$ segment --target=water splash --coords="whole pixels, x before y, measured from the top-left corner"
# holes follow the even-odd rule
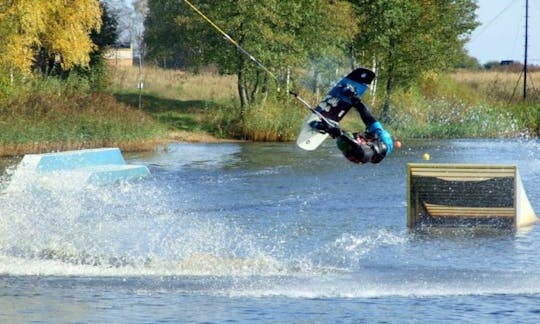
[[[75,189],[69,182],[65,187],[58,178],[54,187],[44,187],[42,183],[23,192],[11,192],[0,195],[1,214],[0,221],[0,256],[5,259],[0,268],[0,273],[67,275],[77,274],[104,275],[156,274],[161,275],[201,275],[248,274],[262,272],[275,273],[282,271],[278,262],[259,252],[255,241],[237,228],[218,220],[202,217],[193,211],[185,212],[175,199],[189,198],[188,194],[175,188],[161,188],[157,181],[124,182],[104,187],[85,186]]]
[[[344,234],[333,242],[308,255],[292,255],[287,250],[287,237],[280,237],[280,233],[273,233],[275,237],[249,232],[232,221],[216,217],[219,212],[208,215],[193,208],[189,188],[164,186],[159,176],[134,182],[122,182],[107,186],[73,186],[70,179],[58,179],[54,187],[45,188],[42,183],[23,192],[12,192],[1,195],[2,215],[0,219],[0,273],[15,275],[96,276],[252,276],[306,275],[350,270],[357,267],[362,256],[375,246],[382,244],[400,244],[400,239],[391,233],[381,230],[365,235]]]
[[[352,272],[356,271],[362,267],[362,260],[370,254],[374,249],[397,245],[403,245],[406,241],[406,237],[398,233],[385,229],[372,229],[365,233],[359,234],[343,233],[333,241],[326,244],[315,251],[309,256],[310,262],[312,262],[322,269],[334,269],[340,271]]]

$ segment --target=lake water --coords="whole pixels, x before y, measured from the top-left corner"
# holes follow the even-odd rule
[[[344,159],[330,140],[315,152],[300,151],[293,143],[175,144],[148,154],[126,155],[129,163],[145,163],[153,175],[140,181],[120,183],[104,187],[75,187],[66,179],[60,179],[54,190],[34,189],[23,194],[9,193],[0,194],[0,322],[76,322],[80,323],[171,322],[202,323],[242,322],[287,323],[436,322],[497,323],[538,322],[540,318],[540,229],[539,225],[516,231],[437,230],[420,232],[408,230],[406,224],[406,162],[422,162],[422,154],[428,151],[434,163],[496,163],[517,165],[530,201],[536,212],[540,212],[540,142],[536,140],[447,140],[409,143],[378,165],[357,166]],[[0,161],[1,186],[5,187],[18,159]]]

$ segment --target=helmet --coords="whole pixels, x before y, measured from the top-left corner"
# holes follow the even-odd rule
[[[378,163],[382,161],[386,155],[387,151],[387,147],[385,143],[377,138],[376,138],[371,141],[367,142],[370,147],[374,152],[373,156],[371,158],[371,162],[374,163]]]

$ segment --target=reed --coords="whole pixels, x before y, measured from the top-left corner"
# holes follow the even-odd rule
[[[412,89],[398,93],[394,98],[395,106],[395,115],[391,126],[395,128],[397,133],[404,137],[425,138],[500,137],[538,136],[538,119],[540,110],[538,92],[537,88],[531,87],[530,96],[527,100],[523,100],[515,91],[515,86],[520,73],[509,73],[478,71],[459,71],[451,74],[441,75],[433,74],[427,75]],[[531,80],[537,79],[540,75],[535,71]]]
[[[242,135],[244,138],[256,141],[288,141],[294,139],[297,135],[299,128],[306,113],[304,109],[296,102],[292,100],[285,100],[283,101],[273,100],[267,102],[263,105],[252,107],[246,112],[242,129]]]

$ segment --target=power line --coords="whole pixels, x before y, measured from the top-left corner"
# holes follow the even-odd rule
[[[517,0],[513,0],[495,16],[488,22],[487,23],[482,25],[477,31],[477,32],[474,37],[470,40],[471,42],[478,38],[491,24],[495,21],[507,10],[515,3],[517,2]]]

